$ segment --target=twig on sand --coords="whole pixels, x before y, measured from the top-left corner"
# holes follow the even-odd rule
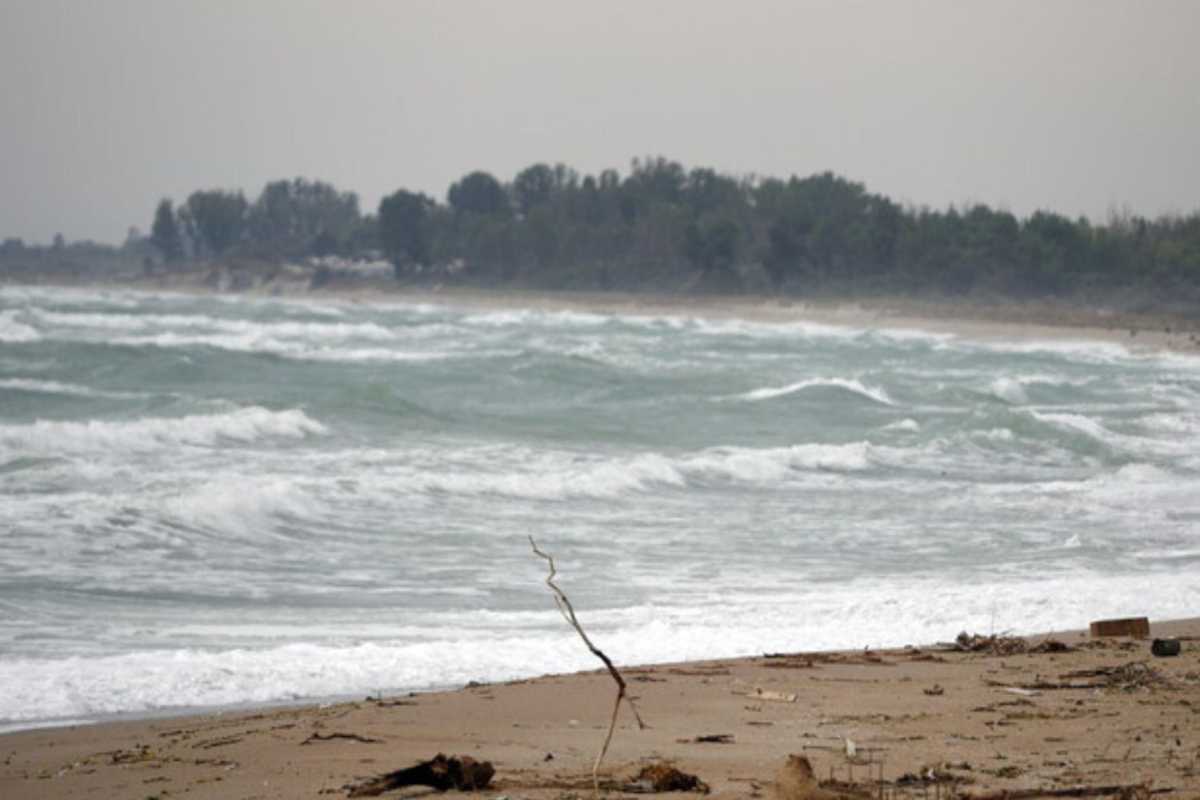
[[[600,789],[598,771],[601,763],[608,750],[615,728],[622,699],[627,702],[637,722],[639,729],[643,730],[647,728],[640,715],[632,698],[627,693],[626,682],[606,654],[593,644],[578,621],[574,609],[566,595],[554,581],[557,573],[553,557],[538,548],[532,536],[529,539],[533,552],[548,563],[549,573],[544,581],[553,593],[557,607],[564,618],[579,635],[589,650],[603,662],[618,687],[610,723],[604,742],[593,764],[592,775],[595,795],[599,797]]]

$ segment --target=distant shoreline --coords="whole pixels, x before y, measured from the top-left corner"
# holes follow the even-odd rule
[[[162,291],[207,295],[262,297],[360,303],[389,302],[425,303],[472,308],[527,309],[650,316],[695,316],[781,324],[805,322],[864,329],[911,329],[972,339],[1071,340],[1101,341],[1125,346],[1132,352],[1168,351],[1200,354],[1200,320],[1175,314],[1120,311],[1039,300],[991,302],[887,296],[853,297],[795,297],[756,295],[700,295],[614,291],[588,291],[403,284],[387,279],[336,281],[315,290],[302,281],[270,280],[237,290],[221,291],[207,281],[210,270],[155,277],[97,283],[77,281],[15,282],[0,286],[56,286],[75,289]]]

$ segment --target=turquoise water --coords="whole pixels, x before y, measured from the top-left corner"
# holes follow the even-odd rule
[[[304,301],[8,287],[0,296],[0,724],[425,688],[596,666],[555,612],[526,537],[532,535],[558,558],[562,582],[596,642],[622,664],[806,648],[880,646],[950,639],[960,631],[1062,629],[1108,615],[1188,616],[1200,609],[1200,360],[1182,355],[1145,355],[1102,342],[972,341],[944,334],[678,317]]]

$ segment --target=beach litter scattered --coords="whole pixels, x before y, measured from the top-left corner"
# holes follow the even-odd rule
[[[622,791],[634,793],[689,792],[708,794],[711,788],[695,775],[684,772],[666,762],[656,762],[643,767],[630,783],[620,787]]]
[[[964,631],[957,636],[954,642],[942,646],[946,649],[958,652],[983,653],[1004,656],[1026,654],[1060,653],[1070,652],[1072,648],[1062,641],[1050,638],[1034,644],[1022,637],[999,634],[984,635],[978,634],[970,634]]]
[[[461,791],[477,791],[487,788],[496,771],[489,761],[480,761],[470,756],[448,756],[439,753],[434,758],[403,769],[384,774],[359,784],[346,787],[349,797],[367,797],[376,796],[395,789],[411,786],[428,786],[441,791],[453,789]]]

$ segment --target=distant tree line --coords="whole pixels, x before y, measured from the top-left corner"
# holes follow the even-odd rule
[[[627,176],[611,170],[584,177],[564,165],[535,164],[505,183],[485,172],[471,172],[449,188],[446,203],[402,189],[383,199],[376,222],[379,243],[401,279],[431,274],[486,283],[509,283],[548,288],[692,289],[799,294],[899,293],[1022,297],[1088,295],[1145,290],[1200,300],[1200,213],[1154,219],[1116,214],[1103,226],[1041,210],[1024,219],[981,204],[941,211],[904,206],[831,173],[785,179],[728,176],[707,168],[687,169],[675,161],[655,158],[634,161]]]
[[[323,182],[299,178],[268,183],[253,201],[237,190],[196,190],[178,205],[165,198],[155,208],[149,237],[131,237],[124,248],[146,259],[145,250],[167,265],[240,259],[280,262],[333,254],[352,259],[386,258],[399,280],[550,288],[779,293],[788,295],[894,293],[1026,298],[1136,296],[1200,303],[1200,212],[1149,219],[1131,214],[1114,215],[1102,225],[1041,210],[1025,218],[980,204],[943,210],[904,206],[831,172],[787,179],[732,176],[659,158],[635,159],[625,176],[613,169],[585,176],[564,165],[533,164],[506,182],[485,171],[471,171],[450,186],[443,201],[402,188],[383,198],[375,214],[362,214],[357,196]],[[0,246],[0,270],[20,260],[13,254],[46,251],[9,240]]]
[[[176,209],[171,199],[162,199],[155,210],[149,240],[167,262],[219,259],[232,254],[269,260],[294,259],[310,255],[349,254],[364,248],[370,243],[361,239],[371,225],[360,213],[357,195],[351,192],[342,192],[326,182],[298,179],[268,182],[254,202],[248,202],[242,192],[216,189],[195,191]]]

